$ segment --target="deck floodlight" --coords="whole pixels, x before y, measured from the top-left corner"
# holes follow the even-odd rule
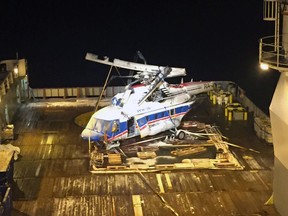
[[[19,70],[18,69],[18,65],[15,65],[13,70],[14,74],[14,77],[17,78],[18,76]]]
[[[265,63],[260,63],[260,68],[263,70],[268,70],[269,69],[269,65]]]

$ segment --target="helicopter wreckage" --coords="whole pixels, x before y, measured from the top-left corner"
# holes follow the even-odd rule
[[[184,68],[175,68],[158,66],[142,64],[124,61],[116,59],[112,62],[107,59],[101,60],[95,55],[88,53],[86,59],[96,62],[113,66],[138,71],[133,77],[135,81],[127,85],[124,92],[116,94],[112,99],[112,104],[95,112],[92,116],[86,127],[80,136],[84,139],[96,142],[104,141],[110,143],[116,143],[116,142],[138,136],[142,138],[158,134],[164,131],[175,129],[179,126],[184,115],[189,112],[195,101],[197,94],[208,92],[212,90],[214,85],[213,82],[189,82],[178,84],[170,84],[164,80],[166,78],[180,76],[185,76],[186,72]]]
[[[148,171],[152,169],[201,168],[220,168],[241,169],[243,168],[229,150],[228,143],[222,140],[223,137],[218,129],[209,125],[202,124],[201,132],[199,132],[199,127],[193,127],[194,131],[179,128],[182,119],[192,108],[197,99],[197,96],[214,90],[214,82],[189,82],[177,84],[171,84],[164,80],[170,77],[186,76],[186,70],[183,68],[179,68],[142,64],[115,59],[110,62],[108,58],[102,59],[95,55],[88,52],[85,59],[114,67],[136,71],[136,74],[132,76],[135,80],[127,85],[124,92],[119,93],[114,96],[111,104],[95,112],[91,117],[87,125],[81,134],[81,137],[89,142],[89,150],[91,150],[91,143],[93,143],[93,149],[90,155],[91,172],[123,171],[127,172],[140,169]],[[211,160],[206,158],[205,162],[201,159],[193,158],[193,155],[205,154],[207,149],[212,147],[215,149]],[[185,144],[175,144],[175,140],[185,140]],[[141,141],[136,141],[137,136]],[[163,153],[158,153],[160,148]],[[159,161],[165,161],[162,165]],[[167,149],[170,153],[167,155]]]

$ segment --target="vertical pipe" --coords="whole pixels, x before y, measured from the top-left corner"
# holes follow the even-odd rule
[[[232,121],[232,112],[234,111],[230,110],[228,113],[228,121]]]
[[[216,95],[214,93],[213,98],[213,103],[215,106],[216,102]]]
[[[246,121],[248,119],[248,115],[247,111],[244,111],[244,120]]]

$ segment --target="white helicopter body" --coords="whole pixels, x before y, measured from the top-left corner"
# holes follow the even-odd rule
[[[213,89],[214,84],[211,82],[190,82],[178,84],[169,84],[164,80],[166,77],[187,75],[185,69],[181,68],[174,68],[142,64],[124,61],[116,59],[112,63],[107,60],[101,60],[95,55],[91,54],[87,54],[86,59],[100,63],[139,71],[134,77],[141,83],[136,85],[131,84],[126,86],[126,91],[116,94],[112,99],[112,104],[97,111],[93,114],[86,127],[81,134],[81,138],[93,141],[103,141],[111,143],[137,136],[144,137],[154,135],[175,128],[179,126],[184,115],[189,112],[196,98],[196,94],[207,92]]]

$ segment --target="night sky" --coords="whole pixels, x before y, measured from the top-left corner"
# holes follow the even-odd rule
[[[274,24],[262,20],[262,0],[209,0],[149,1],[129,0],[52,1],[41,1],[5,0],[1,0],[0,25],[0,60],[16,58],[17,51],[20,58],[26,58],[28,62],[29,83],[32,88],[41,87],[61,87],[94,86],[102,85],[110,67],[102,66],[84,59],[87,52],[118,59],[133,61],[138,50],[145,56],[148,64],[162,65],[176,67],[185,67],[188,73],[186,80],[233,80],[246,90],[246,94],[267,112],[278,78],[279,73],[275,71],[261,73],[258,67],[258,41],[261,37],[274,34]],[[129,74],[123,70],[123,75]]]

